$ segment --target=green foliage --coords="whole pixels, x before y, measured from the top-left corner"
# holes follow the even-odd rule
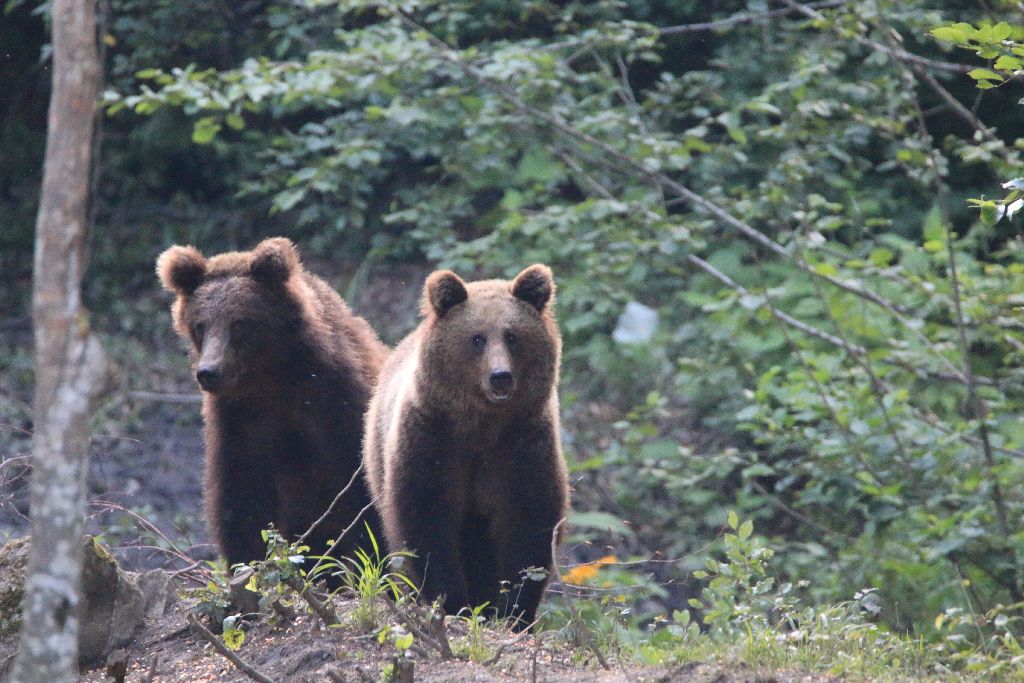
[[[382,556],[378,542],[368,524],[366,528],[372,547],[368,549],[356,548],[354,558],[336,558],[329,556],[319,557],[310,578],[332,575],[340,577],[346,591],[357,599],[358,605],[351,611],[352,619],[360,629],[368,631],[377,628],[383,623],[387,611],[381,600],[399,601],[416,595],[418,589],[401,571],[402,562],[412,554],[402,550]]]

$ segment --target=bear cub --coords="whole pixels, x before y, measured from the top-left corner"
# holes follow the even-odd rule
[[[423,321],[395,350],[384,366],[367,415],[363,462],[382,520],[389,549],[413,551],[411,578],[421,583],[421,596],[430,601],[440,597],[448,614],[487,603],[493,615],[512,618],[519,630],[532,624],[553,565],[552,533],[568,511],[567,471],[561,454],[557,385],[562,341],[552,312],[555,287],[549,267],[538,264],[525,269],[513,281],[491,280],[466,283],[450,270],[431,273],[424,286]]]
[[[191,345],[196,380],[202,389],[205,430],[205,505],[208,524],[228,565],[265,558],[265,547],[260,531],[272,523],[289,542],[304,533],[326,510],[360,466],[363,416],[387,351],[365,320],[354,315],[336,292],[322,280],[304,270],[295,247],[287,238],[270,238],[249,252],[229,252],[206,259],[194,246],[172,246],[157,260],[157,273],[164,287],[177,296],[172,309],[175,330]],[[371,500],[364,477],[360,476],[332,512],[306,540],[313,554],[321,554]],[[370,547],[361,521],[331,554],[350,556],[354,547]],[[379,519],[371,509],[367,520],[376,533]]]

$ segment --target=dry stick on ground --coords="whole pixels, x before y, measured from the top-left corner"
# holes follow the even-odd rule
[[[414,605],[410,603],[403,605],[398,605],[385,598],[384,603],[390,613],[423,642],[439,653],[442,659],[447,660],[454,656],[444,628],[443,617],[439,629],[437,623],[429,620],[425,623],[419,623],[423,616],[418,614]]]
[[[611,669],[594,641],[593,634],[583,619],[573,599],[568,593],[568,589],[561,575],[557,559],[558,537],[559,530],[568,519],[563,517],[553,528],[551,544],[552,570],[554,577],[562,585],[563,595],[572,615],[571,622],[581,638],[585,647],[593,653],[600,664],[606,670]]]
[[[485,666],[491,666],[497,663],[502,655],[506,650],[522,641],[531,635],[530,629],[538,622],[536,620],[517,636],[499,644],[497,649],[493,655],[482,663]]]
[[[293,575],[284,580],[284,583],[295,591],[298,595],[304,599],[313,610],[324,622],[326,626],[338,625],[340,621],[333,607],[327,602],[322,601],[314,594],[310,585],[294,575]]]
[[[227,659],[237,668],[250,678],[261,683],[274,683],[273,679],[268,677],[243,660],[226,646],[223,641],[201,624],[194,614],[190,613],[187,618],[189,623],[194,631],[213,646],[216,651]]]

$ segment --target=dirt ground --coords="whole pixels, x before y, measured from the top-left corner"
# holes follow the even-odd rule
[[[796,672],[755,672],[741,667],[713,664],[692,664],[650,667],[610,660],[605,670],[584,650],[580,650],[550,632],[541,637],[523,636],[489,627],[484,629],[483,662],[469,659],[464,650],[470,634],[464,621],[448,617],[445,630],[455,657],[446,660],[433,651],[401,654],[390,641],[358,629],[347,617],[355,602],[335,597],[334,604],[343,625],[325,629],[318,618],[305,613],[290,621],[271,625],[265,618],[248,625],[244,644],[235,654],[269,680],[305,683],[328,680],[367,683],[386,680],[398,656],[411,663],[414,681],[426,683],[504,683],[514,681],[616,683],[620,682],[739,683],[821,683],[832,679]],[[189,602],[180,602],[169,614],[147,625],[128,649],[127,681],[161,683],[240,682],[252,680],[188,626],[186,619]],[[102,667],[83,673],[82,682],[105,683],[110,679]]]

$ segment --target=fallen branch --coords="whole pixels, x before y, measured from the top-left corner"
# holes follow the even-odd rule
[[[384,604],[390,613],[418,638],[438,653],[443,660],[449,660],[454,656],[445,632],[444,633],[443,616],[438,629],[438,622],[432,619],[425,625],[416,620],[422,616],[415,613],[415,606],[408,605],[405,611],[390,600],[384,600]]]
[[[489,658],[483,662],[483,666],[491,666],[497,663],[504,652],[509,648],[521,642],[527,637],[531,635],[531,629],[538,621],[534,621],[523,630],[520,634],[513,638],[500,643],[494,654]]]
[[[318,599],[311,590],[311,585],[303,581],[296,576],[293,575],[284,580],[284,583],[291,588],[301,597],[305,600],[310,607],[323,621],[326,626],[339,625],[340,621],[335,611],[329,604]]]
[[[268,677],[243,660],[226,646],[223,641],[201,624],[195,615],[190,613],[187,619],[193,630],[213,646],[216,651],[230,661],[237,668],[250,678],[261,683],[274,683],[273,679]]]

